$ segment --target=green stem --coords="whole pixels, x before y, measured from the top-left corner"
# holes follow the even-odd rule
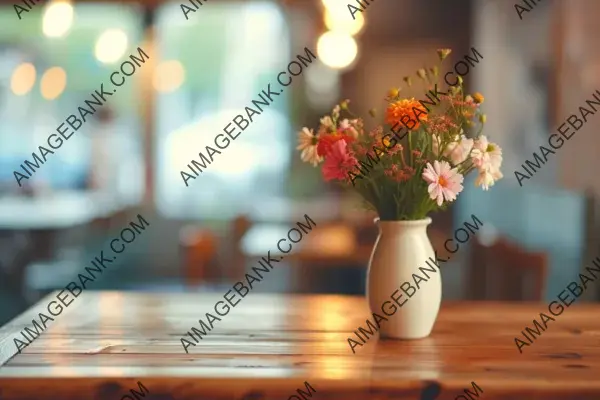
[[[400,152],[400,159],[402,168],[405,168],[406,166],[406,164],[404,156],[404,150],[403,148]]]
[[[479,137],[481,134],[484,128],[484,124],[480,123],[480,127],[476,135],[476,137]]]
[[[358,118],[354,113],[353,114],[349,108],[348,106],[345,110],[342,111],[346,111],[350,116],[354,118]]]
[[[412,149],[413,151],[412,142],[412,132],[409,132],[408,134],[409,148],[409,152],[410,166],[413,167],[413,154]]]

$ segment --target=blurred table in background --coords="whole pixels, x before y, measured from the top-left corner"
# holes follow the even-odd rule
[[[97,218],[107,217],[123,208],[126,204],[105,193],[77,191],[61,191],[46,195],[33,197],[19,196],[10,196],[0,197],[0,230],[48,230],[69,228],[91,222]]]
[[[313,293],[328,292],[327,288],[337,287],[335,293],[359,294],[363,292],[364,275],[367,268],[376,237],[362,243],[357,240],[357,227],[347,223],[338,222],[318,225],[308,232],[303,234],[301,241],[297,243],[291,243],[287,237],[288,231],[296,224],[256,224],[243,237],[241,243],[241,250],[248,262],[253,263],[270,253],[272,258],[284,257],[284,262],[293,265],[291,272],[294,292]],[[287,238],[281,244],[283,249],[292,248],[288,254],[284,254],[277,247],[277,242],[283,238]],[[337,268],[352,268],[341,273]],[[334,278],[344,275],[345,279]]]
[[[65,232],[77,228],[81,230],[74,233],[77,243],[73,244],[78,248],[82,248],[88,236],[90,225],[98,220],[102,226],[107,226],[110,218],[128,207],[129,203],[120,201],[110,194],[90,191],[59,191],[46,194],[39,194],[33,197],[12,195],[0,197],[0,283],[0,292],[8,293],[11,298],[20,303],[27,303],[25,282],[26,270],[34,261],[41,261],[45,263],[40,270],[49,278],[72,273],[67,267],[73,267],[72,263],[61,265],[59,261],[53,262],[60,247],[58,240]]]
[[[312,285],[314,270],[342,267],[358,268],[366,270],[377,238],[378,230],[374,224],[370,221],[364,219],[360,222],[354,221],[339,221],[318,225],[308,232],[303,234],[301,242],[291,244],[286,235],[295,223],[283,224],[274,224],[260,223],[255,225],[246,233],[241,242],[241,250],[250,263],[266,255],[269,250],[273,258],[284,257],[285,261],[289,262],[296,266],[293,272],[296,289],[301,292],[306,292]],[[440,254],[444,253],[443,242],[448,236],[443,232],[429,228],[428,235],[434,248],[440,250]],[[285,254],[278,250],[277,243],[281,238],[286,238],[282,245],[284,249],[292,245],[291,253]],[[353,279],[359,279],[364,282],[362,275]],[[300,217],[299,221],[305,220]]]
[[[214,328],[186,353],[179,339],[223,298],[220,294],[105,292],[85,291],[20,354],[11,357],[16,351],[13,341],[54,296],[48,296],[27,312],[0,329],[0,387],[3,400],[38,399],[41,393],[51,394],[52,399],[67,400],[85,398],[119,399],[140,382],[148,389],[150,398],[170,398],[180,400],[215,399],[252,399],[277,400],[287,398],[307,381],[316,390],[312,399],[416,399],[439,386],[442,392],[437,400],[454,399],[474,382],[484,391],[478,396],[486,400],[576,399],[593,400],[600,398],[600,381],[596,378],[600,365],[600,349],[597,338],[600,334],[599,305],[576,304],[548,324],[547,330],[520,354],[513,339],[548,305],[544,303],[457,302],[443,303],[431,336],[422,340],[400,341],[379,341],[374,337],[352,351],[347,341],[370,315],[367,303],[363,297],[335,296],[291,296],[250,293],[228,314],[215,323]]]
[[[314,227],[312,231],[304,233],[301,241],[294,244],[287,239],[287,234],[292,226],[283,224],[257,224],[249,230],[242,240],[242,248],[247,257],[253,259],[265,256],[270,250],[272,257],[284,257],[287,261],[306,262],[315,262],[333,265],[345,264],[366,266],[369,260],[374,243],[358,244],[356,238],[356,233],[352,226],[343,224],[333,224]],[[278,250],[277,243],[281,238],[286,238],[282,245],[285,249],[292,245],[291,253],[285,254]]]

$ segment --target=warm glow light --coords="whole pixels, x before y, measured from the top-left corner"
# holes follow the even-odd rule
[[[323,5],[326,9],[331,10],[339,8],[341,6],[345,7],[347,10],[347,3],[344,3],[343,0],[322,0]]]
[[[356,42],[352,36],[332,31],[328,31],[321,35],[317,43],[317,48],[318,56],[324,64],[332,68],[339,69],[347,67],[355,60],[358,51]]]
[[[126,33],[119,29],[108,29],[101,34],[97,40],[95,47],[95,57],[101,62],[105,64],[112,64],[119,60],[124,54],[127,48],[128,40]]]
[[[185,72],[181,63],[177,60],[163,61],[157,66],[153,78],[153,85],[156,90],[160,92],[172,92],[181,86],[185,78]]]
[[[66,73],[61,67],[52,67],[45,72],[42,77],[40,82],[42,98],[43,97],[48,100],[53,100],[60,96],[65,89],[67,80]]]
[[[365,20],[362,13],[356,13],[355,16],[356,19],[349,18],[348,15],[328,9],[325,9],[324,16],[325,23],[328,29],[341,33],[349,35],[355,35],[360,32],[364,25]]]
[[[12,75],[11,80],[11,88],[12,92],[16,95],[24,95],[28,93],[32,88],[35,82],[36,78],[36,71],[34,66],[30,63],[23,63],[16,67]]]
[[[43,33],[48,37],[60,37],[65,35],[70,29],[72,25],[74,12],[72,5],[67,1],[52,1],[45,7],[42,26]]]

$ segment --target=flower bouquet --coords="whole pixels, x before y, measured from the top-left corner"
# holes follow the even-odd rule
[[[439,64],[431,68],[417,70],[416,75],[428,92],[420,89],[419,100],[412,96],[400,94],[405,91],[410,93],[415,87],[411,77],[404,77],[404,88],[393,88],[387,93],[384,124],[377,124],[371,129],[366,129],[364,120],[351,112],[348,99],[335,106],[331,114],[322,118],[316,132],[305,127],[299,133],[299,146],[302,160],[316,166],[321,165],[322,175],[325,181],[337,181],[356,190],[364,200],[366,207],[378,212],[380,233],[369,266],[367,293],[372,311],[381,306],[380,300],[398,287],[398,280],[410,280],[411,274],[431,256],[435,261],[434,253],[426,233],[426,227],[432,220],[427,216],[432,212],[445,209],[463,189],[464,176],[474,171],[478,174],[474,184],[486,190],[501,178],[502,149],[482,134],[486,119],[480,108],[485,98],[480,93],[466,94],[463,88],[463,80],[459,77],[457,84],[443,91],[438,86],[438,72],[444,59],[450,54],[451,49],[439,49],[438,54]],[[423,337],[429,335],[439,308],[441,297],[441,282],[438,275],[428,282],[430,290],[428,299],[410,301],[431,310],[424,313],[425,317],[414,317],[388,329],[384,336],[407,338]],[[368,111],[372,118],[377,118],[376,110]],[[422,288],[416,296],[427,295]],[[405,306],[402,311],[411,314]],[[433,320],[426,314],[433,314]]]
[[[422,95],[423,100],[401,96],[401,88],[392,88],[386,97],[385,126],[379,125],[366,132],[363,119],[356,116],[351,112],[348,99],[335,107],[330,115],[321,118],[319,127],[316,132],[305,127],[299,133],[299,144],[297,149],[301,151],[301,159],[315,166],[322,164],[322,174],[325,181],[334,180],[353,187],[365,201],[368,208],[376,210],[382,221],[416,220],[424,218],[431,212],[446,208],[463,189],[464,176],[474,171],[478,173],[475,184],[486,190],[501,178],[502,149],[497,144],[489,142],[482,132],[486,119],[480,108],[485,99],[478,93],[470,95],[464,93],[462,79],[458,78],[458,84],[444,93],[438,90],[438,67],[417,70],[417,75],[430,92]],[[451,52],[447,49],[438,50],[440,62]],[[409,90],[413,87],[411,77],[405,77],[404,81]],[[370,113],[374,118],[377,114],[373,108]]]

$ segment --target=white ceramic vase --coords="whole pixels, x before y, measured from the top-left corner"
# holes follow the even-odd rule
[[[434,250],[425,230],[432,220],[428,217],[422,220],[408,221],[380,221],[378,217],[375,221],[379,228],[379,234],[370,259],[367,277],[366,293],[371,311],[384,316],[389,320],[380,322],[380,338],[403,339],[417,339],[429,336],[436,320],[441,302],[441,277],[438,269],[432,260],[436,260]],[[400,287],[406,281],[415,288],[413,274],[425,277],[420,267],[437,270],[437,272],[427,272],[429,279],[421,282],[410,298]],[[382,306],[385,301],[390,302],[385,305],[388,315],[383,314]],[[398,309],[391,316],[393,304]],[[396,300],[390,299],[394,291]],[[405,286],[410,295],[412,290]]]

